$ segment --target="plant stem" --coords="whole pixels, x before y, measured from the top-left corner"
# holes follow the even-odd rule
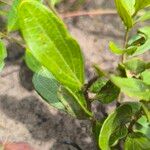
[[[134,125],[141,116],[141,110],[136,114],[135,114],[134,118],[133,118],[128,127],[128,131],[130,134],[133,130],[133,127]]]
[[[129,29],[126,29],[126,30],[124,38],[124,48],[126,49],[127,48],[128,38],[129,33]],[[125,63],[124,62],[126,58],[125,59],[125,55],[124,53],[121,57],[121,63]]]
[[[128,48],[127,47],[128,39],[129,33],[129,29],[126,29],[125,35],[124,38],[124,49]],[[117,107],[121,105],[120,104],[122,97],[123,94],[121,92],[118,97],[117,104],[116,105]],[[123,63],[125,63],[123,62],[127,59],[126,58],[125,54],[122,54],[121,59],[121,61],[119,62]]]
[[[88,91],[91,86],[98,78],[98,76],[96,76],[94,77],[88,81],[88,83],[84,86],[83,91],[85,99],[87,103],[89,109],[91,110],[91,98],[90,100]]]

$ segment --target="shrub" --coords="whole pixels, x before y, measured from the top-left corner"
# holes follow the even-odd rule
[[[135,28],[135,24],[146,21],[150,19],[150,12],[144,10],[145,14],[139,12],[150,5],[150,0],[115,0],[116,8],[121,19],[125,27],[125,33],[124,44],[122,47],[113,42],[110,42],[109,46],[112,53],[120,55],[121,61],[113,74],[108,74],[96,66],[95,69],[97,76],[85,84],[84,61],[83,56],[79,44],[73,39],[62,21],[54,10],[48,8],[39,0],[14,0],[8,15],[7,34],[13,31],[19,30],[26,45],[25,59],[27,66],[34,72],[33,81],[35,89],[50,105],[79,119],[87,119],[91,120],[93,127],[93,133],[97,141],[99,149],[108,150],[122,147],[126,150],[137,150],[150,149],[150,85],[150,63],[142,60],[137,57],[150,49],[150,26],[143,27],[137,30],[137,34],[130,37],[129,36],[130,31]],[[103,119],[99,120],[95,117],[91,109],[91,103],[96,100],[103,104],[107,104],[116,101],[116,109],[110,114],[104,113]],[[2,40],[0,42],[0,68],[4,67],[4,60],[6,56],[6,50],[2,41]],[[123,95],[131,96],[131,101],[123,100]],[[9,36],[1,32],[1,40],[7,36]],[[92,93],[95,95],[92,99],[88,93]],[[57,1],[53,1],[54,6]]]

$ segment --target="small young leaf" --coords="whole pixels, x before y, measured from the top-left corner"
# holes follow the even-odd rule
[[[60,81],[63,85],[68,87],[73,90],[81,90],[82,87],[84,82],[84,66],[83,59],[80,48],[76,41],[72,38],[66,29],[62,21],[50,10],[41,4],[35,1],[29,0],[25,0],[20,4],[19,11],[19,21],[22,33],[25,40],[33,56],[45,67],[54,75],[56,79]]]
[[[114,42],[110,42],[109,45],[109,47],[112,53],[116,54],[121,55],[125,53],[125,51],[117,46]]]
[[[121,55],[127,53],[129,55],[131,55],[136,51],[137,47],[136,46],[132,46],[126,49],[122,49],[117,46],[114,42],[110,42],[109,45],[109,47],[112,53],[119,55]]]
[[[137,56],[146,52],[149,50],[150,50],[150,39],[148,39],[143,45],[139,46],[133,55],[133,56]]]
[[[138,30],[140,31],[137,31],[141,34],[144,34],[146,38],[144,44],[143,44],[137,48],[137,49],[133,55],[134,56],[136,56],[145,53],[143,52],[148,52],[146,51],[150,50],[150,27],[149,26],[145,26],[147,27],[144,27]]]
[[[148,138],[150,138],[150,122],[148,122],[147,118],[144,116],[142,116],[139,120],[138,118],[138,122],[137,120],[135,127],[137,128],[133,131],[138,132],[139,132],[143,134]]]
[[[135,0],[115,0],[115,5],[116,3],[117,10],[121,18],[125,25],[126,25],[127,29],[131,28],[133,26],[133,22],[132,15],[133,15],[135,10],[134,9]]]
[[[131,37],[131,39],[129,39],[128,44],[128,46],[136,46],[143,45],[145,42],[146,38],[144,34],[141,34],[139,33]]]
[[[135,7],[137,13],[139,10],[144,8],[150,6],[150,1],[148,0],[136,0]]]
[[[127,138],[125,142],[125,146],[124,144],[125,150],[149,150],[150,148],[150,139],[149,139],[141,133],[130,133]]]
[[[128,95],[129,96],[135,98],[144,100],[149,101],[150,101],[150,85],[145,84],[143,81],[137,79],[131,78],[123,78],[115,76],[112,76],[111,79],[112,82],[121,89],[121,91]]]
[[[7,53],[6,48],[2,40],[0,40],[0,72],[4,66],[4,59],[7,57]]]
[[[110,103],[118,98],[120,91],[120,89],[110,81],[109,80],[106,84],[106,86],[105,84],[97,94],[96,97],[97,101],[98,100],[102,103],[106,103],[104,104]]]
[[[149,20],[150,20],[150,11],[148,12],[147,12],[136,20],[136,22],[143,22]]]
[[[100,78],[95,82],[93,83],[89,90],[91,91],[89,92],[98,93],[102,88],[103,86],[104,88],[104,84],[105,86],[108,80],[107,78],[103,77],[102,77]]]
[[[13,0],[12,6],[8,14],[7,27],[8,32],[15,31],[13,30],[18,30],[19,29],[18,18],[18,7],[21,1],[22,0]]]
[[[141,77],[143,81],[144,82],[149,85],[150,85],[150,70],[147,70],[141,73]]]
[[[136,74],[138,74],[142,72],[146,69],[146,65],[144,61],[143,61],[138,58],[134,58],[132,59],[131,59],[125,62],[124,65],[127,70],[131,71],[131,73]]]
[[[139,111],[140,107],[135,107],[135,105],[136,105],[140,106],[139,105],[138,103],[127,103],[123,105],[122,105],[115,110],[112,114],[110,114],[104,122],[101,129],[99,137],[99,145],[101,149],[102,150],[108,150],[112,149],[110,147],[110,138],[112,134],[113,134],[115,130],[121,126],[123,126],[127,123],[130,122],[131,119],[135,112]],[[136,111],[134,110],[133,109],[137,108]]]

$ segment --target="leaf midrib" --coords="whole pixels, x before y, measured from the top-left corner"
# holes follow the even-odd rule
[[[39,26],[41,30],[45,33],[45,35],[49,41],[50,41],[55,45],[58,55],[61,57],[65,64],[70,70],[74,78],[75,80],[76,78],[76,82],[77,80],[80,85],[82,85],[82,84],[73,71],[70,67],[66,62],[64,58],[60,52],[59,51],[55,43],[51,40],[50,40],[49,36],[48,36],[46,31],[44,30],[46,29],[43,29],[40,23],[38,25],[38,18],[34,17],[33,13],[30,11],[29,11],[27,7],[26,8],[28,11],[30,15],[31,13],[31,15],[34,19],[35,21],[36,19],[37,25],[38,26]],[[57,32],[59,32],[60,34],[60,32],[56,27]],[[66,44],[65,41],[64,43]],[[58,66],[56,63],[55,64]],[[45,15],[47,15],[46,13]]]

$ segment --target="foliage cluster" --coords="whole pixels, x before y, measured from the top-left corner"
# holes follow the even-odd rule
[[[116,149],[123,146],[124,150],[146,150],[150,149],[150,62],[146,62],[137,57],[150,49],[150,26],[145,26],[137,30],[137,35],[129,36],[130,31],[139,23],[144,22],[150,19],[150,12],[144,9],[150,6],[150,0],[115,0],[116,9],[125,27],[125,35],[124,44],[122,47],[113,42],[110,42],[109,46],[112,53],[120,55],[121,60],[113,75],[103,71],[95,65],[96,77],[85,84],[84,59],[79,45],[71,36],[63,22],[53,8],[54,5],[59,2],[58,0],[48,1],[52,8],[50,9],[42,4],[45,0],[14,0],[8,13],[7,18],[7,33],[1,32],[0,37],[0,70],[3,68],[5,59],[7,55],[5,46],[3,40],[10,33],[18,30],[25,44],[26,49],[24,58],[28,67],[34,72],[33,81],[35,89],[50,105],[75,117],[81,119],[87,119],[91,120],[93,127],[93,133],[97,141],[99,149],[105,150]],[[97,120],[94,115],[91,109],[92,102],[96,100],[103,104],[108,104],[114,101],[117,103],[116,108],[110,115],[105,113],[102,120]],[[129,96],[131,100],[129,101],[123,98],[123,94]],[[94,97],[89,97],[90,93],[94,93]]]

